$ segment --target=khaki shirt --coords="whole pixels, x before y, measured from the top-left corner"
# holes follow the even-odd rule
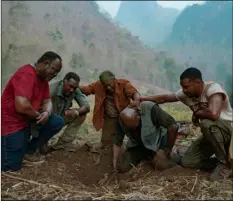
[[[50,84],[50,91],[53,107],[53,113],[58,114],[56,115],[64,116],[64,112],[71,107],[72,107],[72,101],[75,100],[79,106],[80,107],[84,106],[90,109],[90,105],[87,100],[85,95],[79,90],[81,89],[77,89],[75,93],[68,97],[63,96],[62,92],[63,88],[63,82],[62,80],[60,81],[56,81]]]

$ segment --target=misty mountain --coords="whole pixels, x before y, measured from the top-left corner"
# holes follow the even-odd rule
[[[205,79],[216,80],[222,84],[226,83],[230,76],[232,77],[232,1],[208,1],[201,5],[197,4],[187,7],[178,16],[174,24],[170,35],[164,44],[164,49],[170,52],[177,60],[185,62],[187,66],[194,66],[199,68],[203,73]]]
[[[174,45],[182,45],[193,44],[197,45],[200,44],[204,44],[210,46],[216,46],[229,49],[232,48],[232,1],[208,1],[202,5],[196,4],[188,7],[181,12],[177,18],[173,26],[172,31],[168,39],[168,43]]]
[[[162,42],[163,42],[170,33],[173,24],[179,12],[177,9],[171,8],[164,8],[159,5],[156,1],[122,1],[119,9],[115,19],[119,24],[121,26],[126,28],[134,35],[138,36],[142,41],[148,45],[153,46]]]

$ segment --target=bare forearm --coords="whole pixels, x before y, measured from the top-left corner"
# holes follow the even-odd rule
[[[164,96],[148,96],[144,97],[141,97],[141,101],[143,102],[144,101],[149,101],[154,102],[160,104],[162,104],[166,102],[166,100]]]
[[[79,115],[84,115],[90,112],[90,111],[89,107],[83,106],[79,108],[74,109],[77,110],[79,113]]]
[[[26,116],[27,118],[35,120],[40,114],[40,113],[35,110],[34,109],[31,105],[26,105],[19,107],[19,105],[16,109],[16,111],[21,114]]]
[[[17,112],[25,116],[30,119],[34,119],[33,120],[37,118],[40,114],[40,113],[35,110],[31,105],[30,101],[27,99],[23,97],[17,96],[15,98],[15,106],[16,112]]]
[[[140,97],[139,93],[134,93],[132,98],[135,102],[136,101],[140,102]]]
[[[220,117],[218,116],[213,114],[213,113],[209,108],[205,108],[207,109],[199,110],[193,114],[198,118],[201,119],[207,119],[215,121],[216,120]]]
[[[117,161],[119,157],[121,149],[121,146],[113,145],[113,168],[116,169],[117,167]]]
[[[168,147],[169,151],[172,151],[172,149],[175,143],[177,137],[178,127],[177,125],[172,125],[168,127],[167,130],[168,143]]]
[[[142,97],[140,98],[141,102],[145,101],[149,101],[154,102],[158,104],[162,104],[168,102],[175,102],[179,101],[176,96],[175,94],[168,94],[166,95],[150,96]]]
[[[52,102],[50,101],[47,102],[42,105],[42,111],[45,112],[47,111],[48,112],[51,114],[52,112]]]

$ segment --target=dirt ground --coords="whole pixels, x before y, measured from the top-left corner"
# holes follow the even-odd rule
[[[224,199],[228,199],[232,195],[230,185],[232,185],[232,181],[228,180],[223,183],[214,183],[215,190],[211,189],[211,184],[206,179],[209,173],[200,172],[196,170],[185,169],[179,166],[174,167],[161,172],[155,171],[148,162],[143,162],[133,169],[128,173],[120,175],[120,179],[125,182],[118,187],[114,184],[106,185],[100,185],[99,182],[105,175],[111,171],[111,166],[108,167],[110,155],[107,154],[102,157],[99,165],[95,164],[99,154],[88,152],[85,146],[75,153],[61,151],[57,151],[47,155],[46,162],[39,165],[26,167],[16,173],[2,174],[2,199],[41,199],[93,199],[138,199],[142,200],[151,199],[195,199],[212,198],[221,199],[225,195]],[[219,185],[220,186],[228,189],[225,191],[218,192]],[[203,193],[204,189],[208,189]],[[126,181],[128,182],[126,186]]]
[[[129,172],[124,174],[120,174],[120,184],[113,183],[100,185],[100,181],[105,178],[107,174],[111,172],[111,161],[112,153],[108,150],[104,151],[100,158],[100,164],[96,165],[100,154],[89,152],[87,146],[84,146],[75,153],[74,152],[56,151],[46,156],[46,160],[44,163],[32,166],[26,164],[20,171],[12,173],[1,173],[1,196],[2,200],[92,200],[182,200],[233,200],[233,184],[232,179],[219,182],[211,182],[207,180],[208,173],[189,169],[185,169],[177,165],[174,167],[161,172],[154,170],[149,162],[143,162]],[[177,139],[176,146],[188,147],[197,137],[197,133],[190,134],[187,138]],[[85,135],[81,137],[85,143],[90,140],[90,135]],[[93,135],[92,143],[99,140],[99,135]]]

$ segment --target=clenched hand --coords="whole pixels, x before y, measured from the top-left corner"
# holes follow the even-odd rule
[[[37,120],[36,123],[39,124],[44,124],[48,122],[49,117],[49,113],[47,112],[43,112],[35,119]]]

